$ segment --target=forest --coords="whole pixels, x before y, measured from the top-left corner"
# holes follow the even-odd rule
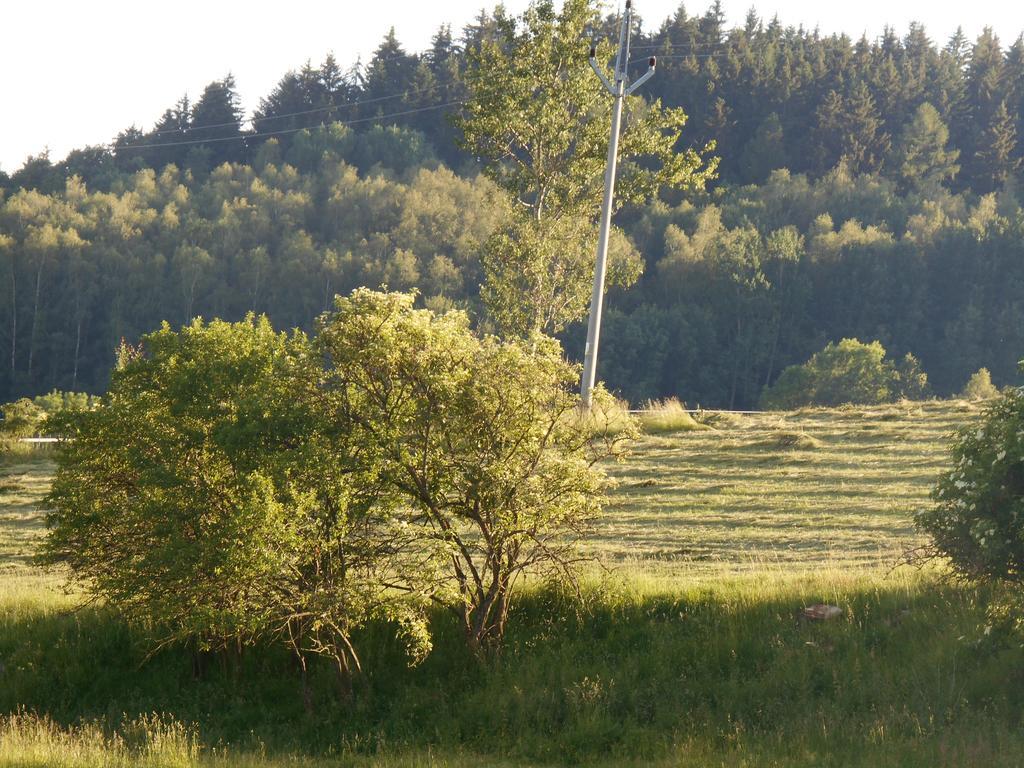
[[[633,403],[671,396],[709,407],[752,407],[783,370],[844,337],[880,342],[895,360],[913,353],[937,395],[956,393],[979,367],[987,367],[998,385],[1013,383],[1024,342],[1024,221],[1019,196],[1024,174],[1024,37],[1002,42],[990,29],[971,42],[961,33],[936,43],[921,24],[868,41],[794,27],[750,13],[743,27],[727,28],[720,3],[693,15],[682,5],[673,17],[645,28],[632,39],[637,75],[653,53],[659,68],[626,119],[639,120],[652,105],[682,108],[688,117],[676,150],[698,152],[714,175],[703,184],[630,202],[616,215],[615,259],[621,278],[609,293],[598,373],[610,389]],[[106,388],[118,346],[134,342],[166,321],[177,327],[198,316],[238,320],[251,311],[267,314],[277,328],[308,328],[335,296],[361,286],[418,291],[422,306],[464,308],[482,328],[490,323],[481,298],[481,250],[507,216],[509,204],[459,127],[475,96],[467,77],[468,64],[485,43],[508,39],[515,22],[498,6],[459,32],[442,25],[427,51],[411,53],[389,32],[368,62],[345,69],[333,55],[286,73],[250,117],[243,113],[231,74],[170,106],[149,130],[129,126],[107,146],[84,147],[53,163],[45,151],[0,180],[0,402],[57,389],[99,393]],[[584,327],[577,321],[556,328],[570,357],[582,357]],[[617,19],[608,16],[591,37],[611,40]]]

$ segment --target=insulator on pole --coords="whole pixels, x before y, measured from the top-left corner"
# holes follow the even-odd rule
[[[596,46],[591,45],[593,46],[590,47],[589,58],[593,59],[596,58]]]
[[[651,56],[649,60],[649,66],[652,70],[656,67],[656,58],[655,56]]]

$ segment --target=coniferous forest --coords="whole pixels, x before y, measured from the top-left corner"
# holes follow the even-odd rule
[[[869,40],[822,34],[749,14],[743,27],[727,28],[718,2],[700,13],[682,6],[666,21],[649,20],[632,40],[638,76],[656,54],[659,70],[639,94],[689,115],[678,150],[695,149],[718,161],[715,177],[701,191],[673,192],[627,206],[617,214],[616,259],[639,277],[629,286],[610,289],[598,373],[611,389],[633,402],[673,395],[705,406],[751,407],[783,370],[844,337],[881,342],[894,360],[913,353],[937,395],[959,391],[973,372],[987,366],[998,385],[1014,382],[1024,341],[1024,37],[1001,41],[992,31],[937,41],[919,24]],[[122,340],[130,344],[165,321],[177,326],[196,316],[238,319],[250,311],[268,314],[277,327],[309,327],[336,295],[362,285],[416,290],[427,307],[463,306],[482,324],[480,251],[508,206],[461,137],[456,117],[472,97],[464,75],[473,50],[506,33],[513,20],[498,8],[459,31],[443,25],[425,52],[408,51],[390,32],[367,63],[346,69],[343,52],[287,72],[251,115],[244,114],[230,73],[171,105],[149,128],[127,127],[106,147],[81,147],[59,163],[40,153],[0,182],[0,402],[53,389],[103,391]],[[581,355],[585,329],[578,322],[560,330],[568,355]],[[594,38],[614,38],[617,20],[608,17]]]

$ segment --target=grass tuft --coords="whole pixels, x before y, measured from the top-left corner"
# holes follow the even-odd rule
[[[638,415],[643,431],[649,434],[665,434],[675,432],[705,431],[713,428],[707,424],[699,422],[687,411],[677,398],[671,398],[660,401],[648,401]]]
[[[761,445],[765,447],[786,450],[817,450],[823,447],[823,443],[819,440],[803,432],[795,431],[781,431],[762,441]]]

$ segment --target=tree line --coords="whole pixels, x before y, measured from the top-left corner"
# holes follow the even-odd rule
[[[937,44],[922,25],[914,22],[901,37],[892,27],[872,41],[785,25],[776,17],[766,21],[751,10],[742,26],[727,29],[720,1],[698,14],[688,13],[685,4],[656,27],[641,28],[632,36],[638,74],[651,54],[659,57],[658,75],[644,89],[645,98],[685,109],[690,118],[685,145],[698,148],[715,141],[721,159],[719,184],[763,183],[774,168],[821,177],[843,159],[852,173],[879,173],[908,187],[935,181],[985,194],[1021,179],[1024,90],[1024,36],[1004,42],[988,27],[972,42],[959,30],[948,40]],[[53,165],[45,152],[30,159],[9,178],[0,175],[0,186],[58,192],[69,175],[79,174],[90,187],[106,188],[119,173],[169,164],[205,172],[225,161],[251,163],[265,138],[276,136],[287,145],[298,130],[342,121],[371,124],[378,119],[421,132],[446,164],[458,169],[476,158],[459,145],[458,132],[445,116],[458,113],[470,92],[466,81],[473,53],[489,42],[506,43],[517,20],[500,7],[480,14],[456,35],[449,24],[440,26],[427,51],[408,52],[391,29],[368,61],[344,69],[333,55],[286,73],[246,120],[232,75],[211,82],[194,101],[185,95],[164,112],[149,131],[133,125],[120,132],[109,147],[88,147],[72,152],[66,160]],[[611,40],[617,33],[614,16],[589,22],[579,48],[584,53],[590,40]],[[939,155],[938,167],[921,167],[920,152]]]
[[[637,138],[623,145],[640,158],[621,185],[625,201],[613,242],[613,278],[598,373],[631,402],[674,395],[705,405],[752,406],[781,371],[844,337],[880,342],[898,358],[915,354],[939,395],[960,390],[970,373],[987,366],[999,384],[1014,379],[1023,330],[1017,319],[1023,295],[1020,202],[1021,40],[1005,50],[988,29],[971,45],[959,34],[940,47],[916,24],[901,39],[890,30],[870,43],[764,22],[752,14],[741,28],[725,29],[718,4],[698,16],[680,10],[657,29],[634,35],[634,52],[661,56],[658,75],[626,111]],[[571,356],[583,348],[578,285],[590,266],[592,185],[558,187],[529,174],[508,173],[513,156],[490,152],[497,127],[480,122],[491,107],[505,111],[530,82],[526,72],[493,82],[479,76],[481,63],[503,67],[530,22],[540,31],[557,20],[540,3],[531,22],[483,12],[458,38],[442,27],[428,52],[409,54],[390,33],[367,65],[343,71],[333,57],[288,74],[261,103],[247,130],[230,76],[168,109],[151,131],[127,129],[110,148],[79,149],[58,165],[41,155],[0,183],[1,344],[0,399],[59,389],[102,391],[121,339],[131,342],[163,320],[184,324],[197,315],[239,319],[250,311],[268,313],[278,327],[308,327],[335,295],[363,285],[419,290],[421,304],[437,309],[463,307],[485,329],[559,332]],[[598,114],[577,143],[552,130],[545,138],[565,148],[561,172],[589,178],[605,128]],[[587,8],[558,49],[571,60],[577,39],[610,39],[614,21]],[[588,80],[580,78],[551,103],[589,105]],[[648,174],[644,154],[661,158],[661,170]],[[512,144],[515,157],[527,157],[534,148]],[[528,293],[533,316],[518,311]]]

